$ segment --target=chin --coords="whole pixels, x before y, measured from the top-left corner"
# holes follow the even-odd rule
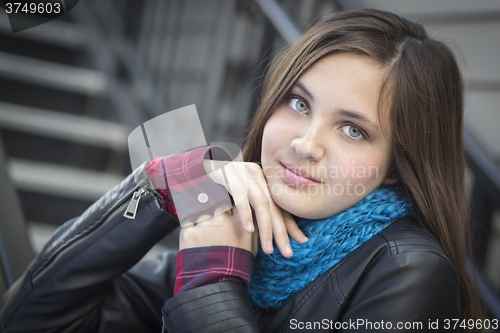
[[[272,196],[272,197],[276,204],[284,210],[295,216],[302,218],[309,219],[322,219],[330,216],[335,214],[328,214],[323,211],[314,205],[312,205],[310,201],[302,200],[293,200],[292,198],[285,196]]]

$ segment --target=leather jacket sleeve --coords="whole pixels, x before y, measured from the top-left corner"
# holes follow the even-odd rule
[[[154,191],[147,189],[149,181],[143,165],[88,208],[82,215],[67,222],[56,231],[47,244],[29,266],[23,275],[9,290],[4,297],[0,308],[1,322],[6,332],[156,332],[161,331],[161,315],[159,310],[166,299],[172,296],[173,282],[175,275],[175,253],[166,253],[157,259],[163,263],[156,262],[142,263],[131,269],[147,252],[154,245],[179,225],[178,219],[164,212]],[[159,264],[166,269],[159,272],[157,268]],[[128,218],[123,215],[126,211]]]
[[[245,287],[240,283],[227,281],[207,285],[184,292],[180,293],[166,301],[162,310],[162,314],[164,319],[164,330],[171,333],[190,332],[240,332],[244,333],[251,332],[260,332],[258,320],[248,297]]]

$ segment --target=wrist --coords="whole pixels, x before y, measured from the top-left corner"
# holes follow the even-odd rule
[[[201,247],[182,250],[177,254],[176,271],[176,281],[174,289],[174,294],[212,283],[224,281],[234,281],[242,283],[248,291],[250,283],[250,277],[252,273],[255,259],[252,253],[240,248],[225,246],[213,246],[211,247]]]
[[[227,246],[240,248],[255,254],[257,253],[258,243],[258,232],[255,231],[251,233],[244,230],[237,210],[238,209],[234,208],[216,216],[195,224],[186,224],[181,229],[179,239],[179,250],[201,247],[218,246]],[[223,210],[230,207],[226,206],[220,206],[219,209]],[[230,211],[233,211],[232,216]]]

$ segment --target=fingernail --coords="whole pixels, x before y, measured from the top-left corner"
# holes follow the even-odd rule
[[[292,252],[290,244],[287,244],[285,248],[285,252],[288,254],[293,255],[293,252]]]
[[[304,242],[307,242],[309,240],[304,234],[304,238],[303,236],[304,239]]]
[[[250,232],[253,232],[254,230],[254,226],[252,221],[250,221],[247,223],[247,227]]]
[[[273,247],[272,240],[268,240],[270,241],[267,241],[267,247],[269,251],[273,251]]]

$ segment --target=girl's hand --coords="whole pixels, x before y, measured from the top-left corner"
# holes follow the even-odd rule
[[[254,220],[252,216],[252,207],[254,211],[258,228],[263,251],[269,254],[273,252],[272,240],[274,236],[277,245],[281,253],[285,257],[291,257],[293,254],[290,246],[288,234],[298,243],[302,243],[308,240],[299,228],[290,214],[284,211],[274,203],[269,192],[269,188],[261,168],[258,164],[246,162],[235,162],[204,160],[204,165],[207,172],[213,181],[226,187],[226,188],[233,198],[243,228],[249,233],[254,232]]]
[[[181,228],[179,240],[179,250],[187,248],[210,246],[229,246],[241,248],[249,251],[256,257],[258,250],[258,232],[248,233],[244,230],[238,214],[236,214],[236,208],[233,208],[233,215],[228,207],[220,208],[217,209],[224,209],[224,213],[215,216],[209,220],[205,220],[201,223],[193,224],[189,224]]]

